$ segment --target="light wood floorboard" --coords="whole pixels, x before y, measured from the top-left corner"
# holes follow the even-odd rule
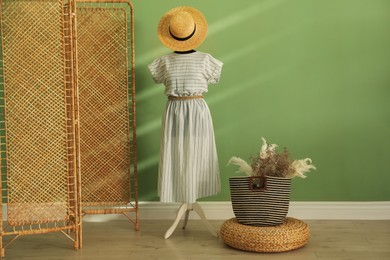
[[[140,222],[140,231],[134,231],[132,223],[124,219],[105,222],[87,222],[83,223],[84,244],[83,248],[77,251],[72,248],[72,242],[60,233],[26,236],[19,238],[6,249],[6,260],[50,260],[68,260],[73,259],[92,260],[114,260],[118,259],[163,260],[173,259],[194,260],[216,260],[221,259],[225,260],[236,259],[270,259],[303,260],[307,259],[320,260],[375,260],[390,260],[390,221],[339,221],[309,220],[305,221],[311,227],[311,238],[307,245],[299,249],[283,253],[254,253],[237,250],[226,246],[221,239],[214,238],[200,220],[190,220],[185,231],[179,226],[169,239],[164,239],[164,233],[169,228],[173,221],[163,220],[149,220]],[[218,230],[224,221],[209,221]]]

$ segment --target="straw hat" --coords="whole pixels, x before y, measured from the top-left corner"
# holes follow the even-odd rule
[[[167,47],[175,51],[187,51],[195,48],[201,44],[205,38],[207,33],[207,22],[203,14],[198,10],[192,7],[186,6],[181,6],[172,9],[163,16],[160,21],[158,27],[158,35],[161,42]]]

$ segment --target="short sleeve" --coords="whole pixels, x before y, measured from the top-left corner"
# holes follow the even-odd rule
[[[158,84],[163,83],[163,77],[164,73],[163,72],[164,66],[162,61],[161,58],[159,58],[155,60],[150,64],[148,66],[149,70],[152,76],[154,81]]]
[[[218,83],[220,78],[221,73],[223,64],[222,62],[216,59],[210,55],[207,55],[206,70],[207,83],[212,84]]]

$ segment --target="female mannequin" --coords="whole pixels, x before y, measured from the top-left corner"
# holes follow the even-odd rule
[[[172,9],[161,18],[158,29],[158,35],[163,44],[176,52],[162,56],[149,65],[149,69],[156,83],[163,83],[165,87],[165,94],[168,98],[163,117],[160,149],[159,180],[158,192],[162,202],[183,202],[175,221],[165,235],[165,239],[171,235],[183,214],[186,213],[185,226],[188,218],[189,211],[194,210],[204,221],[211,232],[216,236],[216,233],[207,221],[201,207],[196,203],[196,199],[217,194],[220,190],[219,168],[211,115],[208,107],[202,95],[207,92],[209,84],[218,83],[222,67],[222,63],[214,58],[209,54],[193,50],[203,42],[207,32],[207,22],[203,15],[195,8],[183,6]]]

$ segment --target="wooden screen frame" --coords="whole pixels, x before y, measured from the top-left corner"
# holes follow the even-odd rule
[[[138,183],[136,145],[135,79],[134,44],[134,14],[132,2],[123,0],[106,1],[77,0],[77,30],[78,76],[80,111],[80,153],[82,169],[81,181],[82,191],[82,214],[124,214],[134,225],[138,231]],[[127,125],[127,130],[122,129],[127,135],[126,140],[106,131],[102,130],[98,133],[94,132],[101,125],[112,125],[115,118],[115,114],[119,111],[118,117],[122,117],[121,126]],[[126,94],[126,100],[122,99],[122,104],[113,103],[110,99],[111,91],[119,85],[122,87],[122,94]],[[121,156],[124,158],[118,162],[109,163],[109,158],[124,146],[112,144],[122,142],[127,143],[127,151],[122,150]],[[113,26],[120,22],[124,22],[122,17],[115,17],[109,21],[109,15],[115,16],[117,11],[121,15],[124,11],[125,19],[125,28],[119,27],[114,30],[110,27],[103,27],[108,22],[113,22]],[[111,82],[107,79],[119,71],[118,65],[123,71],[116,79],[121,78],[124,80]],[[93,109],[95,118],[90,119],[88,112],[92,107],[99,109]],[[115,63],[114,56],[119,59],[121,63]],[[124,34],[122,38],[115,37],[120,33]],[[124,118],[122,112],[126,112],[128,118]],[[86,143],[96,143],[96,145],[86,145]],[[122,164],[122,169],[114,170]],[[126,52],[119,53],[124,47]],[[128,197],[122,193],[128,191]],[[104,11],[108,14],[100,16]],[[103,49],[110,45],[111,49]],[[116,191],[117,187],[122,191]],[[95,44],[96,50],[92,49]],[[105,97],[104,93],[109,93]]]
[[[21,236],[57,232],[61,232],[72,241],[75,249],[81,248],[81,221],[79,160],[77,156],[79,142],[78,137],[78,127],[75,71],[76,71],[74,44],[75,28],[75,0],[42,0],[32,1],[12,0],[1,0],[1,43],[2,49],[1,98],[1,171],[2,200],[0,212],[0,218],[3,219],[2,211],[4,202],[7,201],[7,223],[0,222],[0,238],[1,256],[5,256],[5,248]],[[21,37],[19,33],[25,33]],[[22,208],[28,206],[27,210]]]

